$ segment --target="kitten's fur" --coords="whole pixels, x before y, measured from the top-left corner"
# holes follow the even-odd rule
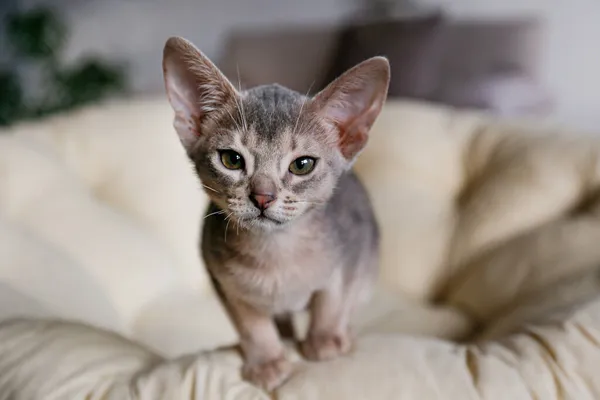
[[[240,93],[201,52],[183,38],[170,38],[165,47],[163,64],[167,93],[175,112],[175,128],[212,202],[203,232],[202,252],[210,274],[239,333],[245,360],[242,374],[247,379],[269,391],[281,384],[291,373],[273,318],[309,306],[311,313],[310,329],[301,349],[309,360],[329,359],[349,351],[351,344],[349,333],[349,315],[364,289],[368,288],[376,271],[378,244],[377,227],[366,192],[349,168],[366,143],[369,131],[385,101],[389,79],[388,61],[380,57],[368,60],[347,72],[312,99],[277,85],[260,86]],[[317,159],[314,170],[305,176],[294,175],[287,167],[302,155]],[[244,158],[245,167],[234,171],[225,167],[219,155],[225,149],[233,149]],[[262,212],[250,196],[267,194],[273,202]]]

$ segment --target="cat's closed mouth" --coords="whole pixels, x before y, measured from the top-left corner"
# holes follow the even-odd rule
[[[260,213],[256,218],[256,220],[260,221],[271,222],[276,224],[279,225],[283,224],[283,222],[276,219],[272,218],[268,216],[263,213]]]

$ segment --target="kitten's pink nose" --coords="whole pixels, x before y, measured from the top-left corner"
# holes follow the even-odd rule
[[[250,198],[254,205],[259,209],[263,211],[269,207],[275,201],[276,197],[273,193],[251,193]]]
[[[268,177],[260,174],[253,177],[250,186],[250,199],[257,208],[262,211],[266,210],[270,206],[271,206],[276,199],[276,187],[273,181]]]

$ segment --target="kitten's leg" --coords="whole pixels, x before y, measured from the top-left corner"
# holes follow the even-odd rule
[[[244,364],[242,368],[243,378],[268,391],[273,390],[284,382],[290,375],[292,371],[292,365],[285,357],[283,345],[279,337],[276,326],[271,315],[262,312],[241,301],[228,301],[229,312],[240,336],[241,347],[244,355]]]
[[[349,328],[350,316],[357,298],[359,287],[359,282],[355,281],[345,285],[340,271],[327,288],[314,294],[310,306],[311,319],[306,339],[302,344],[302,351],[305,357],[310,360],[328,360],[349,352],[351,348],[351,338]]]
[[[230,300],[217,279],[208,268],[209,275],[215,290],[240,337],[240,344],[244,357],[244,364],[242,370],[242,374],[245,379],[269,391],[273,390],[287,379],[292,371],[291,363],[285,359],[283,346],[277,332],[278,328],[270,315],[265,314],[238,300]]]

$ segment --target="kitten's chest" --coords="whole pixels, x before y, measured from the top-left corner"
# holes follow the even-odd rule
[[[246,248],[239,255],[232,258],[227,264],[225,273],[219,279],[226,289],[243,300],[272,313],[279,313],[289,311],[297,311],[305,307],[314,292],[324,287],[328,282],[335,265],[335,258],[325,243],[315,239],[290,236],[274,237],[267,241],[258,241],[246,244]]]

